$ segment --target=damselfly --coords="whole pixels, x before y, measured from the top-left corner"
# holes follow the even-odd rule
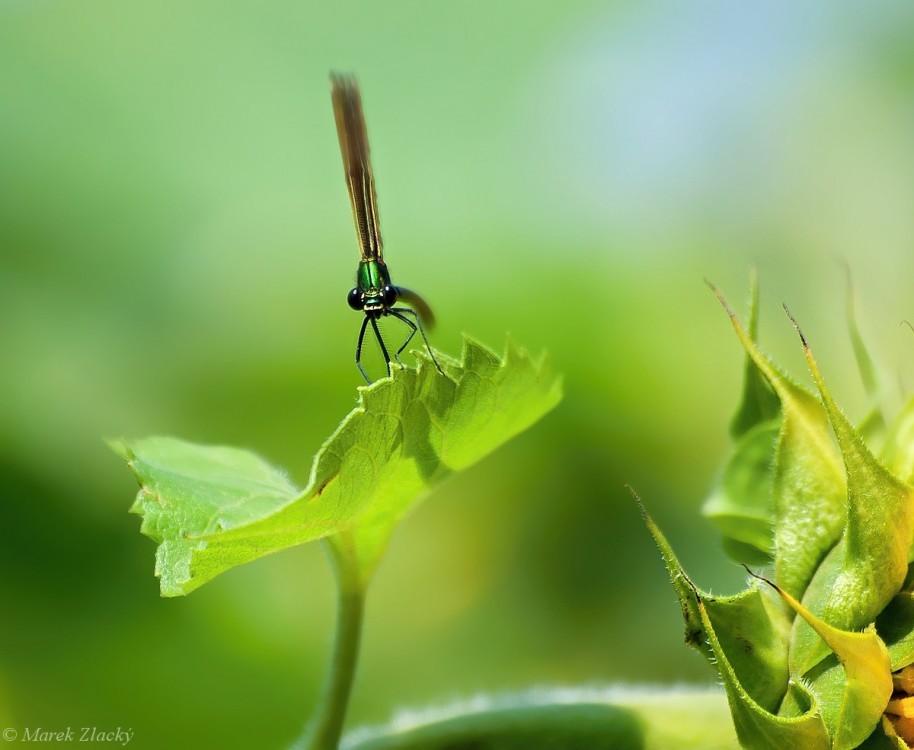
[[[350,307],[365,313],[358,336],[356,351],[356,364],[368,383],[372,383],[360,360],[367,325],[371,326],[387,366],[387,375],[391,374],[391,357],[379,330],[378,321],[382,316],[392,316],[403,322],[410,330],[406,339],[392,357],[400,364],[400,355],[418,330],[437,369],[441,369],[428,342],[425,331],[434,325],[434,316],[428,304],[416,293],[403,287],[393,285],[383,255],[378,219],[376,194],[360,93],[354,76],[331,74],[332,98],[348,190],[359,243],[361,256],[356,275],[356,285],[348,294],[347,300]],[[395,306],[399,302],[410,306]]]

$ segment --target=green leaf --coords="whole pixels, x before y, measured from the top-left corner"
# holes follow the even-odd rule
[[[768,582],[803,619],[836,656],[840,665],[827,665],[817,674],[812,676],[810,690],[820,698],[823,718],[829,730],[834,750],[853,750],[870,735],[878,724],[893,691],[890,660],[888,650],[873,627],[861,632],[849,632],[834,627],[817,617],[781,588]]]
[[[684,572],[667,541],[642,507],[642,514],[663,558],[680,601],[686,626],[686,642],[704,654],[720,673],[730,706],[736,732],[743,747],[749,750],[779,750],[783,748],[825,749],[831,746],[816,698],[801,684],[791,685],[797,696],[796,702],[805,701],[805,709],[792,716],[777,715],[776,711],[788,684],[787,655],[790,621],[781,605],[754,586],[737,596],[716,598],[698,590]]]
[[[644,750],[643,730],[637,716],[630,711],[611,705],[583,704],[570,706],[566,705],[497,708],[464,716],[459,716],[375,737],[346,746],[363,750],[452,750],[456,748],[484,748],[488,750],[535,750],[539,748],[570,750]]]
[[[597,687],[583,688],[545,688],[509,695],[477,695],[471,700],[429,708],[401,711],[388,726],[359,728],[347,734],[341,746],[346,750],[468,750],[635,750],[737,750],[738,746],[723,693],[718,690]]]
[[[839,445],[845,468],[847,489],[847,517],[845,534],[820,567],[803,598],[804,606],[831,625],[842,630],[858,630],[870,624],[902,587],[908,572],[908,558],[914,526],[914,490],[894,477],[873,455],[833,399],[827,388],[805,339],[800,335],[809,367],[820,393]],[[827,652],[809,628],[797,623],[792,644],[792,666],[800,675],[815,665]]]
[[[142,532],[159,542],[156,564],[163,597],[186,594],[227,569],[294,545],[326,537],[332,545],[345,532],[344,554],[355,556],[363,580],[371,575],[398,521],[435,485],[454,471],[470,466],[549,412],[561,399],[561,384],[542,359],[535,361],[509,341],[504,359],[468,338],[460,362],[438,355],[447,375],[443,377],[424,355],[417,370],[396,368],[393,376],[360,389],[360,402],[315,455],[308,487],[299,493],[282,473],[248,452],[229,448],[195,446],[169,437],[115,442],[111,446],[127,460],[141,487],[133,510],[143,516]]]
[[[160,543],[156,555],[155,575],[159,577],[162,596],[173,596],[185,593],[194,587],[190,564],[194,552],[206,549],[205,536],[222,533],[274,512],[295,498],[298,492],[284,474],[249,452],[229,447],[199,446],[172,438],[153,437],[128,443],[124,440],[108,441],[113,450],[125,459],[139,482],[141,488],[130,511],[142,515],[141,532]]]

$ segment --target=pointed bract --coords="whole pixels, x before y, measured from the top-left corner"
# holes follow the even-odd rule
[[[836,750],[906,750],[914,735],[907,712],[914,701],[914,681],[908,677],[914,664],[914,490],[908,482],[914,475],[914,399],[886,427],[881,407],[872,402],[868,418],[856,429],[835,402],[801,331],[795,324],[819,397],[791,381],[762,353],[755,339],[757,294],[753,288],[749,328],[745,329],[716,290],[748,357],[743,398],[731,428],[736,443],[718,485],[703,510],[723,533],[725,549],[734,557],[772,570],[772,588],[789,607],[790,615],[759,596],[756,584],[737,596],[716,598],[703,593],[685,576],[666,541],[648,518],[648,527],[661,550],[683,608],[690,640],[716,667],[726,688],[736,729],[743,747],[763,749],[826,747]],[[869,399],[876,402],[879,380],[850,311],[848,320],[855,352]],[[778,410],[766,402],[766,386],[777,401]]]

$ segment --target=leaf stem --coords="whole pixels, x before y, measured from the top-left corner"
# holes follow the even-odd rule
[[[363,619],[367,580],[363,579],[353,539],[350,532],[342,532],[327,540],[326,544],[337,579],[338,596],[337,624],[330,670],[324,688],[323,695],[310,728],[305,746],[309,750],[336,750],[339,744],[358,659]]]

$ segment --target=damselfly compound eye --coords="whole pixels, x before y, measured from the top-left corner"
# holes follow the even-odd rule
[[[362,310],[364,305],[361,293],[357,288],[352,288],[347,295],[347,302],[350,307],[355,310]]]

